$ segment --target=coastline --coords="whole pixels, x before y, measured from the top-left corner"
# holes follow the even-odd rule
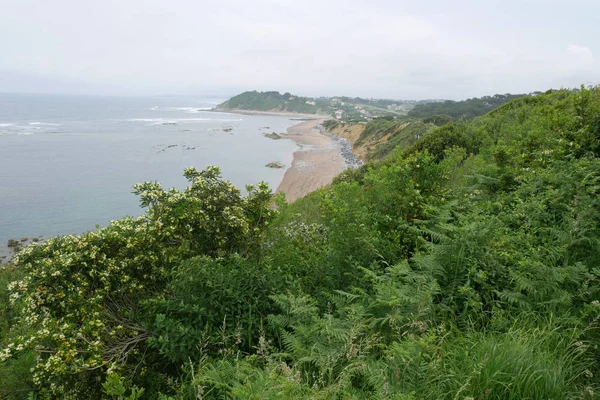
[[[332,118],[329,116],[281,112],[277,113],[254,111],[243,112],[222,110],[221,112],[227,112],[250,115],[272,115],[292,117],[300,122],[286,129],[288,133],[280,135],[284,139],[290,139],[299,146],[294,152],[291,166],[287,169],[275,192],[278,193],[283,192],[286,196],[286,200],[290,203],[322,187],[329,185],[336,176],[348,168],[355,168],[356,164],[345,150],[344,144],[338,137],[326,133],[321,126],[324,120]],[[3,242],[0,246],[0,266],[10,261],[15,253],[14,249]],[[23,248],[35,241],[44,242],[45,237],[15,239]]]
[[[331,119],[331,115],[311,114],[307,114],[291,112],[283,111],[257,111],[253,110],[233,109],[219,109],[216,108],[208,110],[204,110],[202,111],[213,112],[226,113],[246,115],[254,115],[277,116],[282,116],[289,117],[293,120],[321,120],[321,122],[327,119]]]
[[[16,246],[12,246],[8,243],[0,245],[0,267],[7,264],[11,261],[15,254],[18,250],[26,247],[33,243],[42,243],[47,240],[47,237],[40,236],[36,237],[15,239],[11,239]]]
[[[330,184],[335,177],[347,168],[347,164],[338,143],[330,137],[323,135],[319,127],[326,118],[320,118],[302,122],[288,128],[287,134],[281,136],[295,142],[300,148],[294,152],[292,164],[285,173],[282,181],[277,188],[276,193],[283,192],[290,203],[322,187]]]
[[[331,183],[335,177],[348,168],[357,168],[364,163],[352,153],[352,143],[346,139],[326,132],[322,126],[323,121],[333,118],[329,115],[306,114],[291,112],[242,110],[234,109],[215,109],[210,112],[219,112],[248,115],[268,115],[289,117],[293,120],[304,121],[288,128],[286,133],[280,137],[294,141],[300,148],[293,153],[293,160],[291,166],[287,169],[281,182],[274,193],[285,193],[287,202],[291,203],[300,198]]]

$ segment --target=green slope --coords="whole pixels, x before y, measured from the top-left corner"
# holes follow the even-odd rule
[[[472,118],[482,115],[508,102],[524,96],[523,94],[498,94],[491,96],[485,96],[481,98],[473,98],[461,101],[456,101],[448,100],[441,102],[431,102],[417,105],[407,113],[409,117],[418,118],[429,118],[439,116],[448,116],[456,120],[463,117]]]
[[[316,101],[312,99],[296,96],[289,93],[282,94],[273,91],[267,92],[248,91],[235,96],[223,103],[217,106],[218,109],[229,110],[275,111],[282,112],[293,112],[311,114],[317,113],[325,105],[320,102],[315,105],[307,104],[307,101]]]
[[[259,185],[245,197],[220,178],[216,169],[185,171],[191,187],[184,192],[165,191],[152,182],[135,187],[149,212],[138,220],[126,219],[81,237],[65,237],[23,251],[14,268],[2,269],[2,335],[0,397],[27,398],[27,386],[33,389],[30,398],[140,398],[134,390],[144,388],[144,398],[171,399],[348,399],[592,399],[600,388],[600,325],[600,89],[565,90],[514,100],[475,120],[447,124],[374,163],[338,176],[336,183],[287,206],[280,198],[274,211],[268,189]],[[11,286],[12,303],[8,304],[7,279],[21,277],[21,282]]]

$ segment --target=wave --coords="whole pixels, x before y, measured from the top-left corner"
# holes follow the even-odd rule
[[[212,110],[212,107],[161,107],[155,106],[151,108],[154,111],[160,111],[175,112],[196,113]]]
[[[8,127],[16,125],[13,123],[0,123],[0,128],[4,127]]]
[[[135,118],[133,119],[129,119],[126,121],[135,122],[145,122],[152,123],[149,125],[172,125],[180,123],[192,122],[205,121],[210,121],[213,119],[207,118],[178,118],[174,119],[154,118]]]
[[[162,118],[132,118],[134,119],[129,119],[126,121],[135,122],[151,122],[162,121]]]
[[[61,124],[54,123],[38,122],[30,122],[29,125],[40,126],[60,126]]]
[[[126,121],[135,122],[144,122],[149,123],[145,126],[173,125],[176,125],[180,122],[177,120],[169,120],[161,118],[135,118],[133,119],[129,119]]]

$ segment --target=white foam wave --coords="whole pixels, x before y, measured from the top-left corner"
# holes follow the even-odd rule
[[[189,122],[206,121],[210,121],[210,118],[178,118],[174,119],[154,118],[137,118],[133,119],[129,119],[126,121],[135,122],[146,122],[151,123],[154,125],[169,124],[173,124]]]
[[[29,125],[40,126],[60,126],[60,124],[54,123],[36,122],[30,122]]]
[[[151,110],[157,111],[178,112],[193,113],[197,113],[211,110],[213,108],[211,107],[162,107],[154,106]]]
[[[0,123],[0,127],[9,127],[15,125],[12,123]]]
[[[162,121],[162,119],[160,118],[136,118],[132,119],[128,119],[127,121],[134,122],[151,122]]]

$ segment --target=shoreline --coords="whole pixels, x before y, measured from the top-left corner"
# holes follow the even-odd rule
[[[283,192],[286,196],[286,200],[290,203],[312,192],[330,184],[335,177],[348,168],[356,168],[356,161],[352,159],[344,149],[344,144],[339,137],[326,133],[321,126],[324,120],[332,118],[328,116],[291,113],[248,112],[226,111],[220,111],[250,115],[272,115],[292,117],[293,120],[298,119],[298,123],[287,128],[287,133],[281,135],[282,138],[292,140],[299,147],[294,151],[292,163],[285,172],[284,176],[276,189],[275,193]],[[0,244],[0,267],[11,260],[15,253],[14,249],[6,244]],[[25,247],[35,241],[42,242],[48,238],[39,236],[30,238],[15,239],[21,246]]]
[[[218,109],[214,108],[209,110],[202,110],[207,112],[230,113],[230,114],[253,115],[278,116],[291,117],[295,117],[289,119],[296,120],[301,120],[305,121],[310,120],[324,120],[333,118],[329,115],[313,114],[307,114],[291,112],[283,111],[257,111],[253,110],[233,109]]]
[[[323,125],[319,125],[318,127],[322,135],[330,138],[340,146],[340,150],[348,168],[352,169],[356,169],[366,164],[358,155],[353,152],[353,142],[346,138],[328,132]]]
[[[352,144],[348,140],[326,132],[322,125],[325,120],[333,119],[331,115],[306,114],[291,112],[261,111],[233,109],[229,110],[215,108],[207,111],[247,115],[267,115],[288,117],[292,120],[304,121],[287,128],[286,134],[280,136],[284,139],[290,139],[300,147],[293,154],[292,164],[286,171],[282,180],[274,193],[284,193],[288,204],[312,192],[330,184],[337,175],[349,168],[358,168],[364,164],[352,151]]]
[[[10,239],[8,243],[0,245],[0,267],[9,263],[15,255],[17,251],[30,245],[33,243],[42,243],[48,239],[48,237],[42,236],[38,236],[36,237],[32,237],[16,239]],[[13,245],[11,247],[10,242],[13,241]]]
[[[325,118],[307,120],[287,128],[287,134],[281,137],[294,141],[300,148],[293,153],[293,160],[291,165],[286,171],[282,181],[276,189],[276,193],[284,192],[288,204],[314,191],[330,184],[335,177],[349,167],[338,142],[327,136],[323,135],[319,128]]]

